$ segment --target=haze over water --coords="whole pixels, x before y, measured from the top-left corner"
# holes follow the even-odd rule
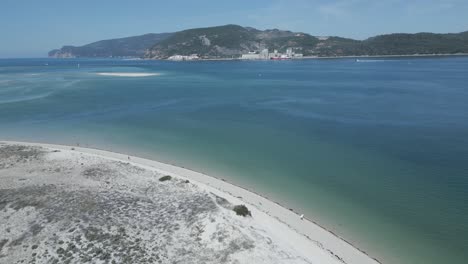
[[[375,59],[310,60],[273,62],[200,62],[182,63],[151,61],[27,59],[19,60],[0,60],[0,139],[76,144],[128,153],[173,163],[225,179],[253,190],[300,212],[386,263],[465,263],[468,258],[468,105],[468,57],[459,58]],[[101,73],[126,73],[122,76]],[[127,73],[138,73],[133,77]]]

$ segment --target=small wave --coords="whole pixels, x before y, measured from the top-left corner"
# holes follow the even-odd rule
[[[160,73],[141,73],[123,72],[100,72],[102,73],[98,73],[96,74],[102,76],[106,76],[125,77],[144,77],[155,76],[159,76],[162,74]]]
[[[404,60],[402,59],[356,59],[356,62],[361,63],[371,63],[388,62],[400,62]]]
[[[51,92],[47,93],[46,93],[38,95],[29,96],[25,96],[14,98],[2,100],[0,100],[0,105],[3,104],[17,103],[21,102],[37,100],[45,98],[51,95],[53,93]]]
[[[361,63],[372,63],[379,62],[383,62],[392,61],[390,60],[377,60],[361,59],[356,59],[356,62]]]

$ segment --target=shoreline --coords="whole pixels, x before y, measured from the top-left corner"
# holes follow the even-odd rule
[[[288,59],[285,61],[304,60],[334,59],[371,58],[428,58],[432,57],[436,58],[445,57],[464,57],[468,56],[468,53],[460,53],[458,54],[413,54],[391,55],[359,55],[337,56],[305,56],[300,58]],[[212,61],[272,61],[268,59],[252,59],[230,58],[202,58],[195,60],[171,61],[173,60],[161,59],[145,58],[137,57],[129,59],[118,58],[98,57],[78,57],[66,58],[47,57],[43,58],[34,58],[37,59],[77,59],[112,59],[128,61],[160,61],[183,62]],[[3,59],[24,59],[22,58],[0,58]]]
[[[158,73],[142,73],[124,72],[98,72],[100,73],[95,73],[100,76],[119,77],[144,77],[159,76],[162,74]]]
[[[351,59],[356,58],[354,59],[367,58],[428,58],[432,57],[436,58],[445,57],[464,57],[468,56],[468,53],[461,53],[457,54],[418,54],[396,55],[360,55],[338,56],[306,56],[298,58],[287,59],[283,61],[308,60],[333,59]],[[273,61],[269,59],[252,59],[230,58],[201,58],[196,60],[192,60],[174,61],[175,62],[185,62],[208,61]],[[171,61],[173,60],[162,59],[140,58],[141,60],[158,61]]]
[[[422,54],[400,55],[361,55],[339,56],[330,56],[318,57],[308,56],[301,58],[304,59],[344,59],[349,58],[347,59],[358,58],[417,58],[438,57],[459,57],[468,56],[468,53],[462,53],[460,54]]]
[[[205,188],[211,190],[215,190],[231,199],[237,199],[263,213],[282,224],[285,225],[292,231],[316,245],[322,250],[330,254],[343,263],[352,264],[370,264],[383,263],[371,256],[365,251],[355,246],[342,237],[322,226],[310,218],[305,217],[302,221],[299,213],[279,203],[256,192],[229,182],[224,179],[211,176],[198,172],[183,167],[161,162],[100,149],[67,145],[27,142],[10,141],[0,140],[0,143],[15,144],[78,152],[101,157],[110,160],[129,162],[135,165],[171,174],[177,177],[188,179]],[[296,245],[303,246],[302,250],[307,251],[308,249],[307,245]]]

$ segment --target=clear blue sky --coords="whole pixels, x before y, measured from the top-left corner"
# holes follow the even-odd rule
[[[28,0],[0,0],[0,57],[45,57],[48,51],[66,44],[81,45],[98,40],[149,33],[170,32],[190,28],[229,24],[236,24],[255,27],[260,29],[275,28],[306,32],[315,35],[336,35],[360,39],[379,34],[398,32],[459,32],[468,30],[468,0],[248,0],[223,1],[219,0],[196,0],[192,1],[174,0],[165,1],[155,0]]]

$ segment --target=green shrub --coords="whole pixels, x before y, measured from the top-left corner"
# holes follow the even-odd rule
[[[170,180],[173,178],[171,176],[167,175],[165,176],[164,176],[160,178],[159,177],[159,181],[163,182],[166,181]]]
[[[245,217],[247,216],[251,216],[251,213],[245,205],[236,205],[233,209],[233,211],[235,211],[237,215]]]

